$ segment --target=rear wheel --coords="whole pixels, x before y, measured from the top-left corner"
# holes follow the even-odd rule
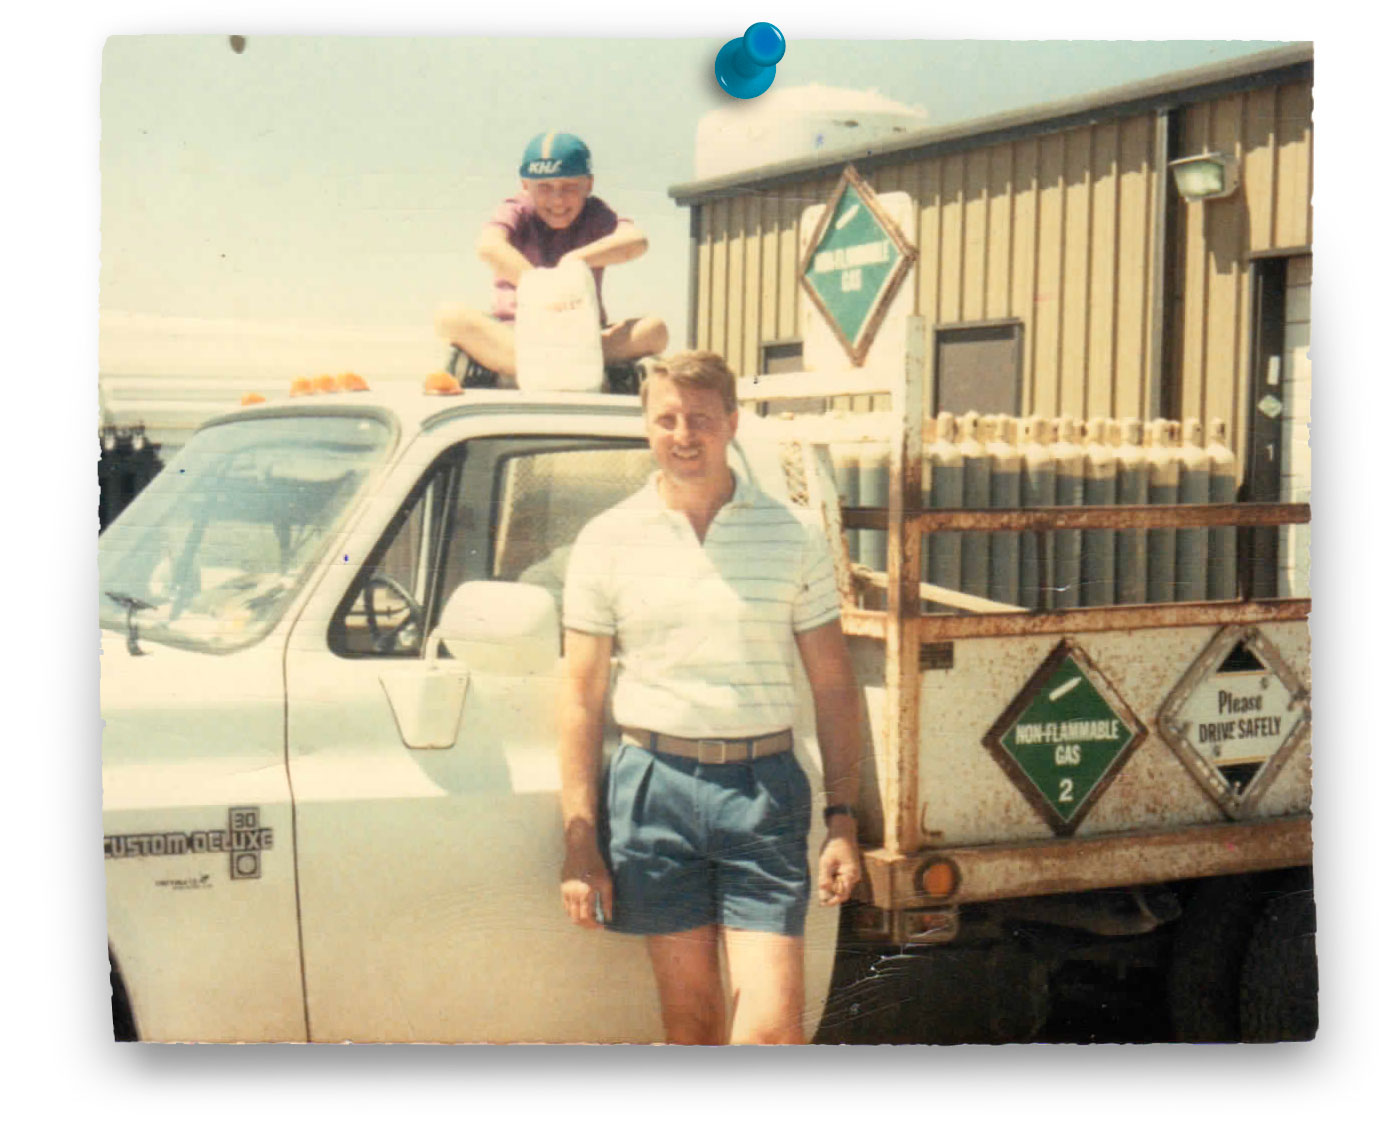
[[[1176,928],[1167,979],[1169,1011],[1174,1040],[1184,1042],[1237,1042],[1241,1035],[1239,997],[1242,970],[1258,907],[1251,880],[1243,876],[1211,878],[1197,885]]]
[[[114,1040],[120,1042],[133,1042],[139,1040],[126,987],[109,948],[110,981],[112,997],[112,1019]]]
[[[841,957],[817,1042],[851,1044],[997,1044],[1032,1041],[1044,1026],[1048,1013],[1048,966],[1015,943],[1006,941],[978,947],[935,947]]]
[[[1241,1038],[1248,1042],[1304,1041],[1314,1039],[1318,1025],[1318,975],[1315,945],[1316,913],[1312,887],[1302,885],[1282,887],[1266,897],[1250,941],[1242,970],[1240,997]]]

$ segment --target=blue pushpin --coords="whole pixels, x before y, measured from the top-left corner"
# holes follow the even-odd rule
[[[729,94],[737,98],[750,99],[763,93],[770,87],[775,75],[775,65],[784,57],[785,41],[781,32],[772,23],[758,22],[749,26],[741,38],[730,40],[718,52],[715,61],[715,75],[721,87]]]

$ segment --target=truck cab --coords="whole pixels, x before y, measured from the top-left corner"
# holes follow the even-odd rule
[[[554,714],[561,651],[560,600],[569,547],[584,522],[638,488],[652,467],[636,398],[484,392],[456,396],[331,394],[259,404],[210,421],[103,535],[100,543],[104,814],[110,950],[135,1036],[162,1041],[657,1042],[663,1035],[643,942],[573,927],[562,909],[557,882],[562,856]],[[837,912],[814,908],[809,922],[809,1030],[818,1022],[830,978]],[[780,461],[756,425],[739,463],[780,496]],[[814,774],[816,747],[807,705],[798,752]]]

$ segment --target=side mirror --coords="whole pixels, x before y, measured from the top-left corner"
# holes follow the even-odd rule
[[[472,671],[500,675],[549,674],[555,669],[561,648],[561,627],[554,598],[544,587],[503,581],[469,581],[458,586],[446,602],[440,622],[429,640],[426,659],[436,660],[441,645]]]

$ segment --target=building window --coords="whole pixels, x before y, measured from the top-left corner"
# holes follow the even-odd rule
[[[803,340],[787,340],[763,343],[760,348],[760,374],[779,374],[803,371]]]
[[[958,415],[973,411],[983,414],[1021,415],[1022,371],[1022,322],[944,327],[936,330],[934,385],[931,406],[931,414],[947,411]]]

